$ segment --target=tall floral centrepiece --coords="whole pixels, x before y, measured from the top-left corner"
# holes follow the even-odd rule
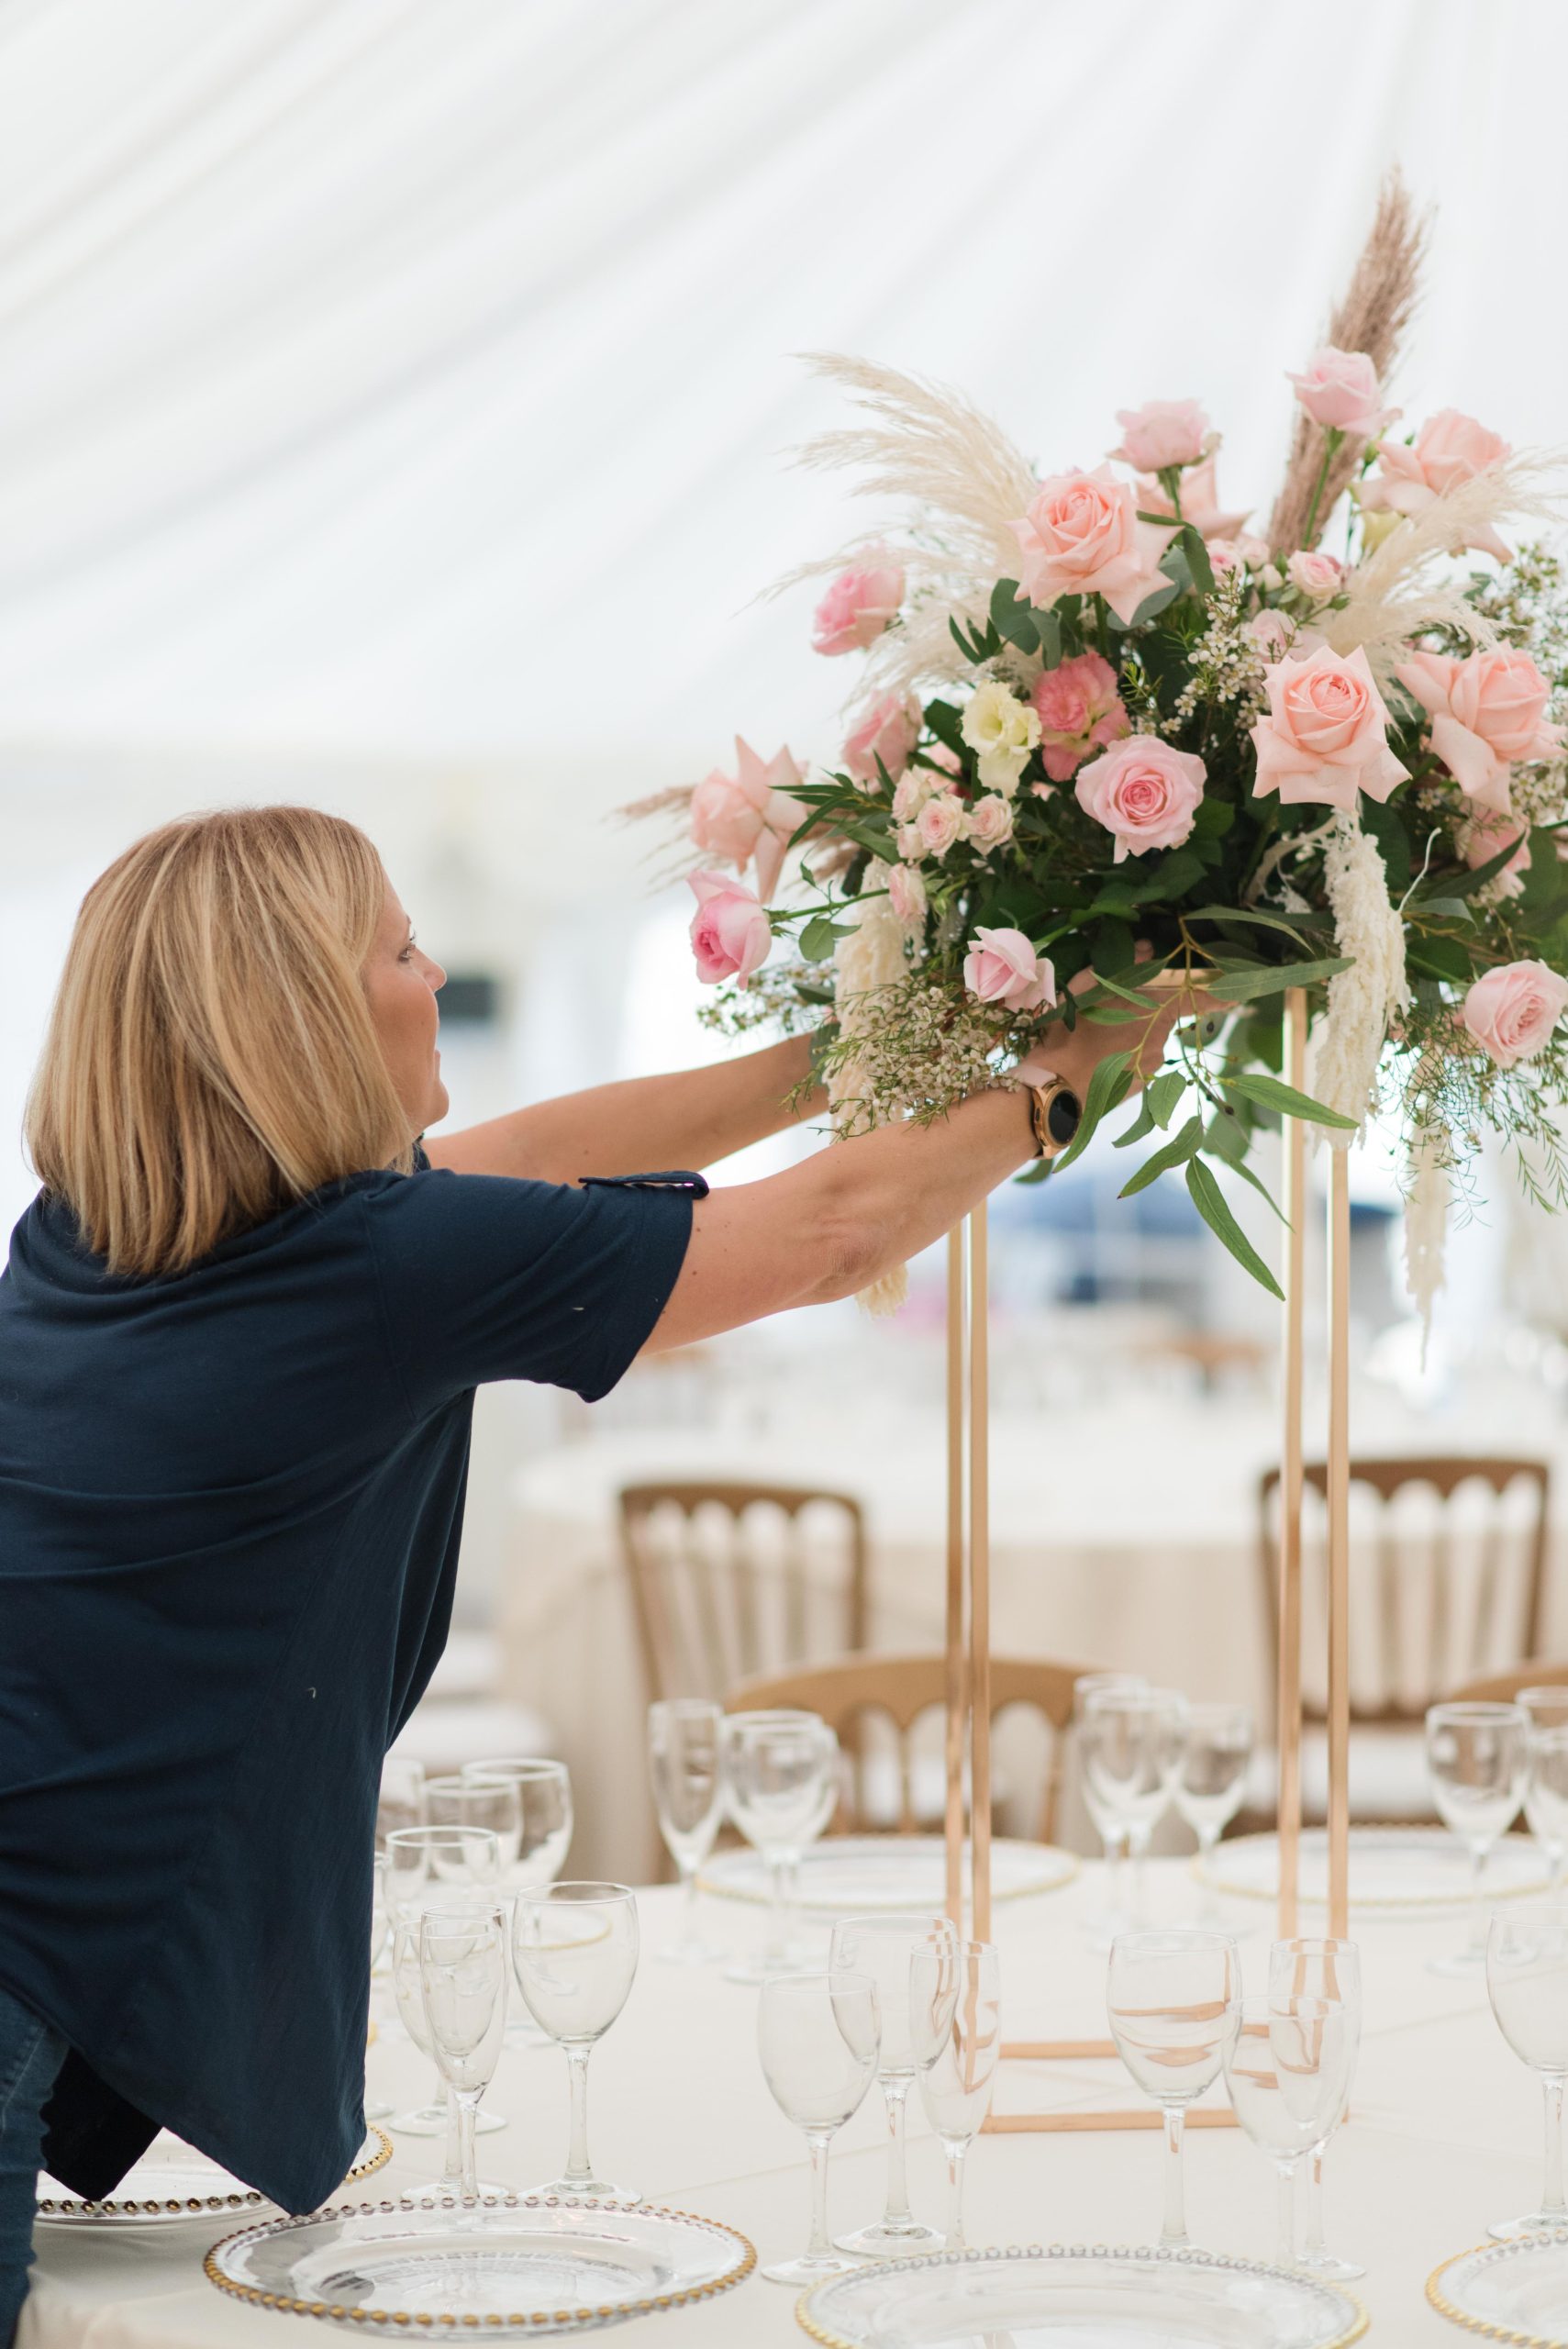
[[[1434,1279],[1431,1207],[1492,1130],[1532,1145],[1518,1161],[1536,1196],[1568,1204],[1557,1114],[1568,1098],[1568,873],[1559,843],[1568,818],[1568,585],[1558,556],[1516,533],[1559,518],[1548,464],[1451,408],[1407,428],[1384,392],[1413,298],[1421,238],[1395,184],[1325,344],[1291,375],[1298,419],[1286,480],[1265,526],[1220,505],[1217,433],[1194,400],[1157,400],[1124,412],[1105,462],[1037,475],[1003,433],[960,397],[926,382],[846,359],[818,362],[866,411],[866,424],[812,444],[806,462],[860,469],[864,491],[906,508],[900,523],[810,571],[831,576],[813,629],[817,652],[862,662],[837,765],[806,775],[785,753],[711,776],[692,795],[697,956],[721,1027],[814,1026],[840,1131],[942,1113],[1029,1055],[1049,1023],[1158,1019],[1152,979],[1200,987],[1222,1018],[1180,1022],[1118,1144],[1151,1144],[1123,1195],[1180,1169],[1197,1210],[1261,1282],[1276,1285],[1234,1218],[1211,1161],[1258,1182],[1248,1158],[1256,1133],[1292,1111],[1344,1148],[1374,1112],[1396,1120],[1426,1195],[1418,1286]],[[1283,995],[1304,987],[1315,1025],[1307,1095],[1281,1082]],[[1069,1161],[1135,1085],[1132,1050],[1100,1063]],[[785,841],[799,852],[798,882],[777,893]]]

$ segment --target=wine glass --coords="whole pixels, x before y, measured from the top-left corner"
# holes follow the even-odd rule
[[[1123,1927],[1123,1876],[1127,1841],[1127,1828],[1117,1811],[1103,1801],[1085,1767],[1082,1733],[1083,1716],[1090,1696],[1102,1690],[1140,1693],[1149,1686],[1140,1675],[1100,1673],[1079,1675],[1074,1681],[1072,1731],[1078,1765],[1078,1776],[1084,1805],[1103,1845],[1105,1856],[1105,1905],[1099,1916],[1084,1921],[1084,1937],[1091,1947],[1107,1949],[1116,1932]]]
[[[482,1828],[496,1835],[501,1885],[510,1886],[517,1865],[521,1835],[521,1807],[517,1786],[500,1776],[473,1776],[463,1774],[427,1778],[426,1794],[430,1824]]]
[[[728,1978],[751,1984],[806,1967],[795,1941],[794,1885],[801,1852],[823,1831],[837,1804],[839,1750],[836,1735],[817,1714],[797,1709],[781,1709],[738,1714],[726,1718],[723,1753],[724,1778],[731,1818],[765,1863],[773,1894],[767,1939],[760,1957],[738,1960],[726,1970]]]
[[[1345,1938],[1327,1936],[1297,1936],[1274,1942],[1270,1952],[1269,1993],[1271,2003],[1281,2004],[1298,1998],[1343,2006],[1351,2040],[1351,2074],[1359,2046],[1362,2009],[1360,1954],[1357,1945]],[[1322,2168],[1325,2144],[1311,2147],[1307,2156],[1307,2219],[1305,2240],[1297,2264],[1332,2281],[1350,2282],[1365,2275],[1364,2266],[1329,2252],[1325,2236]]]
[[[376,1849],[384,1852],[387,1837],[394,1830],[428,1824],[424,1766],[417,1761],[390,1753],[383,1760],[375,1829]]]
[[[620,2014],[635,1977],[640,1943],[636,1894],[623,1884],[586,1881],[562,1883],[516,1898],[512,1949],[517,1981],[534,2020],[567,2054],[571,2088],[571,2132],[567,2167],[560,2178],[537,2190],[574,2201],[640,2201],[640,2195],[596,2176],[589,2160],[586,2132],[587,2066],[592,2049]]]
[[[811,2233],[804,2254],[761,2269],[766,2279],[801,2287],[861,2264],[833,2250],[827,2231],[827,2162],[831,2136],[859,2108],[876,2069],[879,2043],[879,2005],[876,1986],[867,1975],[833,1970],[770,1978],[763,1984],[758,2009],[758,2043],[764,2076],[778,2107],[806,2135],[812,2171]]]
[[[1533,1720],[1526,1740],[1526,1768],[1523,1806],[1529,1828],[1547,1857],[1550,1869],[1550,1889],[1554,1896],[1562,1889],[1564,1861],[1568,1858],[1568,1726],[1535,1727]]]
[[[373,1858],[370,1950],[370,1962],[373,1987],[377,1970],[381,1965],[389,1938],[390,1918],[386,1891],[388,1865],[385,1854],[378,1850]],[[367,2122],[387,2119],[393,2110],[392,2105],[384,2099],[369,2098],[368,2080],[364,2110]]]
[[[688,1965],[707,1963],[721,1954],[703,1943],[697,1930],[697,1871],[710,1852],[719,1825],[724,1803],[723,1746],[724,1716],[718,1705],[701,1698],[678,1698],[651,1703],[648,1716],[648,1742],[652,1791],[662,1835],[679,1870],[683,1891],[681,1938],[658,1954],[665,1961]]]
[[[1001,2045],[1000,1968],[997,1950],[992,1944],[972,1942],[959,1943],[955,1956],[934,1939],[917,1946],[910,1960],[909,2006],[912,2040],[925,2112],[941,2144],[948,2167],[948,2212],[942,2247],[949,2252],[966,2249],[962,2227],[962,2191],[965,2157],[988,2112]]]
[[[1466,1949],[1428,1959],[1429,1969],[1444,1975],[1464,1975],[1485,1965],[1487,1934],[1483,1877],[1488,1853],[1517,1815],[1523,1795],[1529,1717],[1518,1705],[1455,1700],[1430,1706],[1425,1717],[1429,1770],[1436,1806],[1446,1825],[1466,1846],[1471,1857],[1472,1930]]]
[[[1568,1686],[1541,1686],[1525,1687],[1517,1691],[1512,1701],[1527,1714],[1532,1731],[1568,1728]]]
[[[1187,1708],[1187,1733],[1175,1783],[1175,1806],[1181,1817],[1196,1835],[1202,1894],[1200,1918],[1205,1924],[1216,1923],[1218,1912],[1212,1873],[1213,1852],[1225,1828],[1241,1806],[1253,1747],[1252,1717],[1244,1706],[1222,1703],[1199,1703]]]
[[[1240,2023],[1240,1970],[1236,1943],[1218,1932],[1189,1928],[1119,1934],[1111,1945],[1107,1985],[1107,2016],[1118,2051],[1136,2083],[1160,2105],[1164,2120],[1166,2155],[1162,2246],[1190,2248],[1184,2213],[1183,2145],[1185,2109],[1218,2076]]]
[[[418,2012],[417,1982],[399,1976],[396,1935],[399,1926],[416,1925],[428,1899],[467,1898],[498,1888],[499,1855],[496,1838],[488,1829],[429,1825],[393,1830],[386,1838],[385,1866],[386,1900],[394,1934],[394,1989],[398,2015],[410,2038],[428,2054],[430,2051],[410,2016]],[[417,2135],[447,2134],[455,2145],[455,2119],[444,2093],[441,2101],[394,2115],[387,2123],[395,2132]],[[483,2134],[506,2127],[505,2116],[482,2111],[477,2125]]]
[[[567,1764],[549,1757],[506,1757],[465,1765],[461,1775],[469,1783],[501,1780],[516,1787],[519,1810],[518,1844],[504,1880],[515,1889],[535,1889],[556,1881],[565,1863],[573,1832],[573,1806]]]
[[[881,2220],[838,2240],[840,2250],[863,2254],[897,2257],[940,2245],[937,2231],[912,2218],[907,2199],[906,2169],[906,2105],[917,2070],[910,2002],[911,1961],[921,1949],[936,1950],[947,1966],[950,1989],[956,1996],[958,1936],[951,1920],[936,1912],[884,1912],[840,1919],[831,1931],[830,1970],[865,1973],[877,1984],[882,2032],[877,2068],[884,2094],[889,2133],[885,2207]]]
[[[1225,2061],[1225,2074],[1237,2120],[1253,2143],[1274,2160],[1279,2176],[1277,2261],[1286,2267],[1296,2266],[1296,2188],[1301,2158],[1327,2142],[1344,2110],[1353,2062],[1353,2038],[1346,2009],[1338,2002],[1296,1998],[1278,2008],[1259,1999],[1243,2001],[1238,2032]]]
[[[1172,1801],[1184,1751],[1187,1709],[1184,1699],[1173,1691],[1147,1687],[1141,1689],[1091,1691],[1085,1699],[1080,1735],[1085,1779],[1106,1811],[1118,1820],[1127,1838],[1132,1863],[1131,1910],[1135,1923],[1141,1922],[1144,1910],[1143,1862],[1155,1827]]]
[[[1562,2145],[1564,2082],[1568,2077],[1568,1906],[1555,1899],[1513,1903],[1492,1915],[1486,1947],[1487,1987],[1495,2019],[1514,2053],[1540,2076],[1545,2104],[1545,2175],[1540,2208],[1527,2215],[1493,2223],[1488,2233],[1501,2241],[1568,2226],[1568,2205],[1564,2202]]]
[[[494,2075],[502,2043],[506,2016],[508,1928],[506,1908],[498,1902],[455,1910],[426,1909],[420,1919],[418,1942],[419,1985],[431,2053],[457,2106],[459,2123],[459,2196],[465,2207],[476,2205],[475,2129],[480,2101]]]

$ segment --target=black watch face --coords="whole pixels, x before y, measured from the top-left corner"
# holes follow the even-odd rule
[[[1071,1142],[1076,1133],[1082,1119],[1082,1107],[1077,1096],[1066,1089],[1053,1094],[1049,1102],[1046,1114],[1047,1128],[1052,1141],[1059,1147],[1064,1147]]]

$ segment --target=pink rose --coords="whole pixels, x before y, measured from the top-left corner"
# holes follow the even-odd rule
[[[744,981],[765,962],[772,943],[768,917],[754,892],[717,873],[699,869],[687,877],[699,904],[689,929],[700,982],[712,984],[733,976]]]
[[[927,904],[927,890],[921,875],[909,864],[900,864],[891,869],[888,884],[888,892],[891,909],[906,932],[917,935],[923,930]]]
[[[1330,555],[1310,551],[1300,551],[1290,555],[1286,566],[1286,574],[1291,584],[1314,602],[1327,602],[1339,593],[1343,578],[1341,564]]]
[[[1506,1069],[1541,1052],[1568,1003],[1568,982],[1540,961],[1526,960],[1492,969],[1470,986],[1462,1007],[1462,1024],[1499,1067]]]
[[[1276,660],[1291,646],[1296,634],[1295,627],[1287,616],[1277,609],[1266,607],[1246,623],[1246,629],[1265,654]]]
[[[819,653],[831,656],[868,646],[884,631],[896,615],[905,593],[905,572],[900,562],[887,559],[847,570],[833,580],[814,613],[812,647]]]
[[[1211,454],[1187,471],[1181,484],[1182,518],[1195,526],[1206,540],[1234,538],[1247,518],[1247,510],[1223,510],[1218,504],[1216,459]],[[1140,474],[1137,485],[1137,507],[1141,512],[1174,516],[1174,507],[1162,484],[1154,476]]]
[[[1100,595],[1124,622],[1130,622],[1140,605],[1164,581],[1157,563],[1171,533],[1137,521],[1135,493],[1103,466],[1093,473],[1068,473],[1044,480],[1025,518],[1011,524],[1021,549],[1020,584],[1027,598],[1038,607],[1048,607],[1065,595]]]
[[[1300,405],[1312,420],[1363,442],[1374,440],[1399,411],[1383,407],[1381,388],[1371,359],[1362,352],[1347,352],[1327,345],[1311,354],[1304,373],[1287,373]]]
[[[760,893],[765,897],[773,895],[789,840],[805,818],[806,807],[789,789],[801,781],[801,771],[785,748],[765,763],[741,737],[736,740],[738,774],[732,777],[716,770],[695,788],[690,806],[690,833],[695,843],[704,853],[728,861],[740,872],[755,852]]]
[[[1050,960],[1037,956],[1029,938],[1017,929],[976,927],[963,965],[963,980],[968,992],[981,1001],[1000,1003],[1016,1011],[1037,1011],[1056,996],[1053,969]]]
[[[966,835],[972,845],[984,854],[1006,844],[1013,838],[1014,818],[1011,803],[998,793],[981,796],[974,804],[968,816]]]
[[[1562,729],[1543,719],[1550,686],[1528,653],[1506,646],[1463,657],[1415,651],[1394,674],[1432,718],[1432,745],[1465,794],[1498,812],[1508,812],[1510,763],[1551,757],[1562,747]]]
[[[1484,807],[1462,826],[1457,842],[1468,866],[1474,870],[1488,863],[1513,841],[1516,851],[1488,885],[1497,897],[1515,897],[1523,892],[1523,874],[1529,870],[1531,860],[1528,827],[1520,821]]]
[[[1266,666],[1264,674],[1270,710],[1250,729],[1259,761],[1254,796],[1278,790],[1283,804],[1318,803],[1354,811],[1358,789],[1382,802],[1408,772],[1386,745],[1387,709],[1377,689],[1362,647],[1345,657],[1325,647]]]
[[[916,820],[914,829],[920,854],[940,860],[963,832],[965,820],[963,804],[955,794],[943,791],[935,795],[926,801]]]
[[[879,699],[862,718],[846,740],[842,756],[843,767],[854,779],[869,785],[878,782],[877,761],[895,782],[903,773],[918,739],[922,718],[921,707],[916,697],[889,695]]]
[[[1440,411],[1422,425],[1412,446],[1383,440],[1377,447],[1382,470],[1362,482],[1358,495],[1364,509],[1412,517],[1424,511],[1438,499],[1483,471],[1504,462],[1512,452],[1508,443],[1463,413],[1451,408]],[[1509,548],[1488,524],[1457,539],[1454,544],[1489,552],[1504,562],[1512,559]]]
[[[1176,750],[1152,735],[1133,735],[1111,747],[1078,773],[1074,787],[1081,807],[1116,836],[1115,862],[1155,849],[1177,846],[1188,838],[1204,790],[1207,770],[1201,757]]]
[[[1095,745],[1105,745],[1127,734],[1130,724],[1118,693],[1117,671],[1098,653],[1090,651],[1065,661],[1053,670],[1042,671],[1030,695],[1040,725],[1041,756],[1048,774],[1057,783],[1069,780]]]
[[[1123,444],[1108,452],[1112,459],[1126,463],[1140,473],[1155,474],[1162,469],[1195,464],[1206,453],[1210,428],[1205,411],[1195,400],[1156,401],[1131,411],[1118,411],[1117,420],[1123,429]]]

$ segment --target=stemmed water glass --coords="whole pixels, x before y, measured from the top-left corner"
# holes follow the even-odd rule
[[[1547,1857],[1550,1871],[1549,1888],[1554,1896],[1561,1891],[1565,1860],[1568,1856],[1568,1726],[1536,1727],[1533,1722],[1527,1737],[1526,1769],[1523,1806],[1528,1826]]]
[[[1300,1998],[1343,2008],[1351,2043],[1350,2056],[1351,2078],[1359,2046],[1362,2013],[1360,1954],[1355,1943],[1332,1936],[1297,1936],[1274,1942],[1271,1948],[1268,1984],[1270,2003],[1279,2008]],[[1307,2214],[1305,2240],[1297,2264],[1332,2281],[1353,2281],[1365,2274],[1364,2266],[1329,2252],[1325,2236],[1322,2165],[1327,2140],[1309,2148],[1307,2159]]]
[[[1134,1925],[1141,1924],[1144,1913],[1144,1861],[1153,1831],[1173,1799],[1184,1745],[1187,1712],[1185,1699],[1173,1691],[1146,1687],[1141,1689],[1091,1691],[1085,1699],[1080,1736],[1085,1779],[1106,1811],[1118,1820],[1131,1854],[1132,1889],[1130,1906]]]
[[[1176,1776],[1174,1799],[1178,1813],[1198,1839],[1198,1867],[1202,1887],[1200,1919],[1206,1925],[1216,1922],[1218,1912],[1212,1873],[1213,1852],[1225,1828],[1241,1807],[1253,1745],[1252,1717],[1244,1706],[1220,1703],[1198,1703],[1187,1707],[1186,1736]]]
[[[394,1830],[386,1838],[386,1898],[393,1929],[393,1982],[398,2014],[410,2038],[427,2054],[432,2052],[423,2029],[417,1977],[417,1923],[425,1906],[464,1903],[498,1889],[499,1853],[495,1834],[482,1828],[428,1825]],[[396,2132],[416,2135],[448,2135],[449,2154],[455,2159],[455,2110],[444,2091],[441,2101],[393,2116],[387,2124]],[[482,2134],[506,2127],[505,2116],[482,2111],[476,2124]],[[402,1943],[413,1931],[412,1950]]]
[[[906,2168],[906,2106],[917,2070],[910,1998],[912,1960],[922,1950],[935,1951],[945,1968],[950,1995],[956,1995],[958,1936],[949,1918],[934,1913],[890,1911],[840,1919],[832,1930],[829,1963],[831,1970],[866,1974],[877,1986],[882,2027],[877,2068],[884,2094],[888,2127],[888,2167],[884,2212],[880,2220],[838,2240],[840,2249],[865,2255],[898,2257],[940,2245],[938,2232],[912,2217],[908,2204]]]
[[[718,1705],[697,1698],[657,1701],[648,1708],[648,1742],[651,1787],[662,1835],[679,1871],[684,1892],[680,1940],[658,1953],[663,1961],[691,1965],[711,1962],[721,1954],[703,1943],[697,1930],[697,1871],[710,1852],[720,1822],[724,1803],[723,1742],[725,1718]]]
[[[518,1806],[517,1843],[504,1870],[503,1882],[511,1888],[534,1890],[557,1880],[565,1863],[573,1832],[573,1808],[568,1765],[549,1757],[506,1757],[464,1765],[461,1776],[469,1784],[486,1784],[498,1779],[515,1788]]]
[[[763,1984],[758,2009],[758,2045],[765,2078],[780,2110],[806,2133],[811,2160],[812,2204],[809,2243],[802,2256],[766,2266],[759,2272],[769,2280],[800,2287],[859,2265],[833,2249],[827,2230],[827,2162],[831,2135],[858,2110],[876,2069],[879,2043],[879,2003],[875,1984],[866,1974],[830,1971],[770,1978]]]
[[[757,1984],[774,1975],[805,1970],[795,1935],[795,1886],[801,1853],[821,1834],[832,1814],[839,1794],[839,1745],[834,1732],[816,1713],[781,1708],[726,1717],[723,1764],[727,1799],[733,1821],[762,1856],[769,1874],[773,1897],[766,1943],[759,1957],[737,1960],[727,1970],[727,1979]]]
[[[566,2052],[571,2087],[571,2132],[567,2166],[561,2177],[537,2190],[574,2201],[639,2201],[640,2195],[597,2177],[589,2160],[586,2130],[587,2066],[591,2051],[623,2009],[637,1970],[640,1934],[635,1894],[626,1885],[587,1880],[563,1883],[516,1897],[512,1943],[513,1964],[518,1987],[534,2020]]]
[[[1084,1805],[1103,1845],[1105,1857],[1105,1905],[1098,1918],[1085,1920],[1083,1936],[1092,1948],[1108,1949],[1110,1939],[1127,1921],[1123,1914],[1123,1878],[1128,1831],[1118,1810],[1103,1800],[1085,1766],[1082,1723],[1089,1697],[1102,1690],[1141,1693],[1149,1684],[1140,1675],[1102,1673],[1078,1675],[1073,1684],[1073,1733],[1078,1766],[1077,1775]]]
[[[1443,1975],[1463,1975],[1485,1964],[1486,1936],[1484,1872],[1488,1853],[1511,1824],[1523,1798],[1529,1716],[1516,1704],[1455,1700],[1431,1706],[1425,1716],[1429,1770],[1436,1806],[1446,1825],[1466,1846],[1471,1857],[1472,1930],[1466,1949],[1428,1959],[1429,1969]]]
[[[1301,2159],[1325,2144],[1343,2112],[1355,2055],[1348,2010],[1339,2002],[1296,1998],[1276,2007],[1265,2001],[1244,2001],[1237,2034],[1225,2063],[1226,2080],[1238,2121],[1251,2141],[1273,2159],[1279,2175],[1277,2260],[1284,2267],[1296,2266],[1296,2186]]]
[[[934,1939],[918,1946],[910,1959],[909,2004],[912,2039],[925,2111],[941,2144],[948,2168],[948,2210],[942,2247],[949,2252],[966,2248],[962,2227],[962,2193],[965,2157],[987,2114],[1001,2046],[1000,1965],[998,1953],[991,1943],[960,1943],[955,1957]]]
[[[390,1914],[387,1899],[388,1862],[384,1854],[379,1851],[373,1855],[370,1949],[370,1964],[373,1985],[376,1970],[380,1966],[389,1936]],[[372,2099],[368,2095],[368,2083],[364,2111],[367,2122],[384,2120],[391,2114],[394,2107],[384,2099]]]
[[[1562,2142],[1564,2084],[1568,2077],[1568,1904],[1545,1900],[1514,1903],[1492,1915],[1486,1947],[1487,1987],[1495,2017],[1512,2051],[1540,2076],[1545,2104],[1545,2175],[1540,2208],[1527,2215],[1493,2223],[1487,2232],[1503,2242],[1568,2225],[1568,2205],[1564,2202]]]
[[[506,2016],[508,1928],[506,1908],[497,1903],[452,1910],[426,1909],[420,1920],[417,1959],[420,1992],[430,2050],[458,2109],[459,2195],[465,2207],[476,2204],[475,2131],[481,2099],[493,2076],[503,2039]]]
[[[382,1765],[375,1830],[376,1849],[384,1852],[388,1835],[394,1831],[428,1823],[425,1792],[426,1779],[423,1765],[416,1760],[388,1753]]]
[[[1189,2248],[1184,2211],[1183,2149],[1185,2110],[1218,2076],[1240,2021],[1240,1968],[1235,1942],[1219,1932],[1186,1928],[1118,1935],[1112,1944],[1108,1965],[1107,2016],[1118,2051],[1137,2085],[1159,2105],[1163,2115],[1166,2153],[1162,2246]]]
[[[481,1828],[495,1834],[497,1843],[500,1884],[505,1887],[511,1884],[517,1859],[521,1831],[521,1807],[515,1785],[498,1776],[471,1777],[465,1774],[428,1777],[426,1782],[426,1796],[430,1824]]]

